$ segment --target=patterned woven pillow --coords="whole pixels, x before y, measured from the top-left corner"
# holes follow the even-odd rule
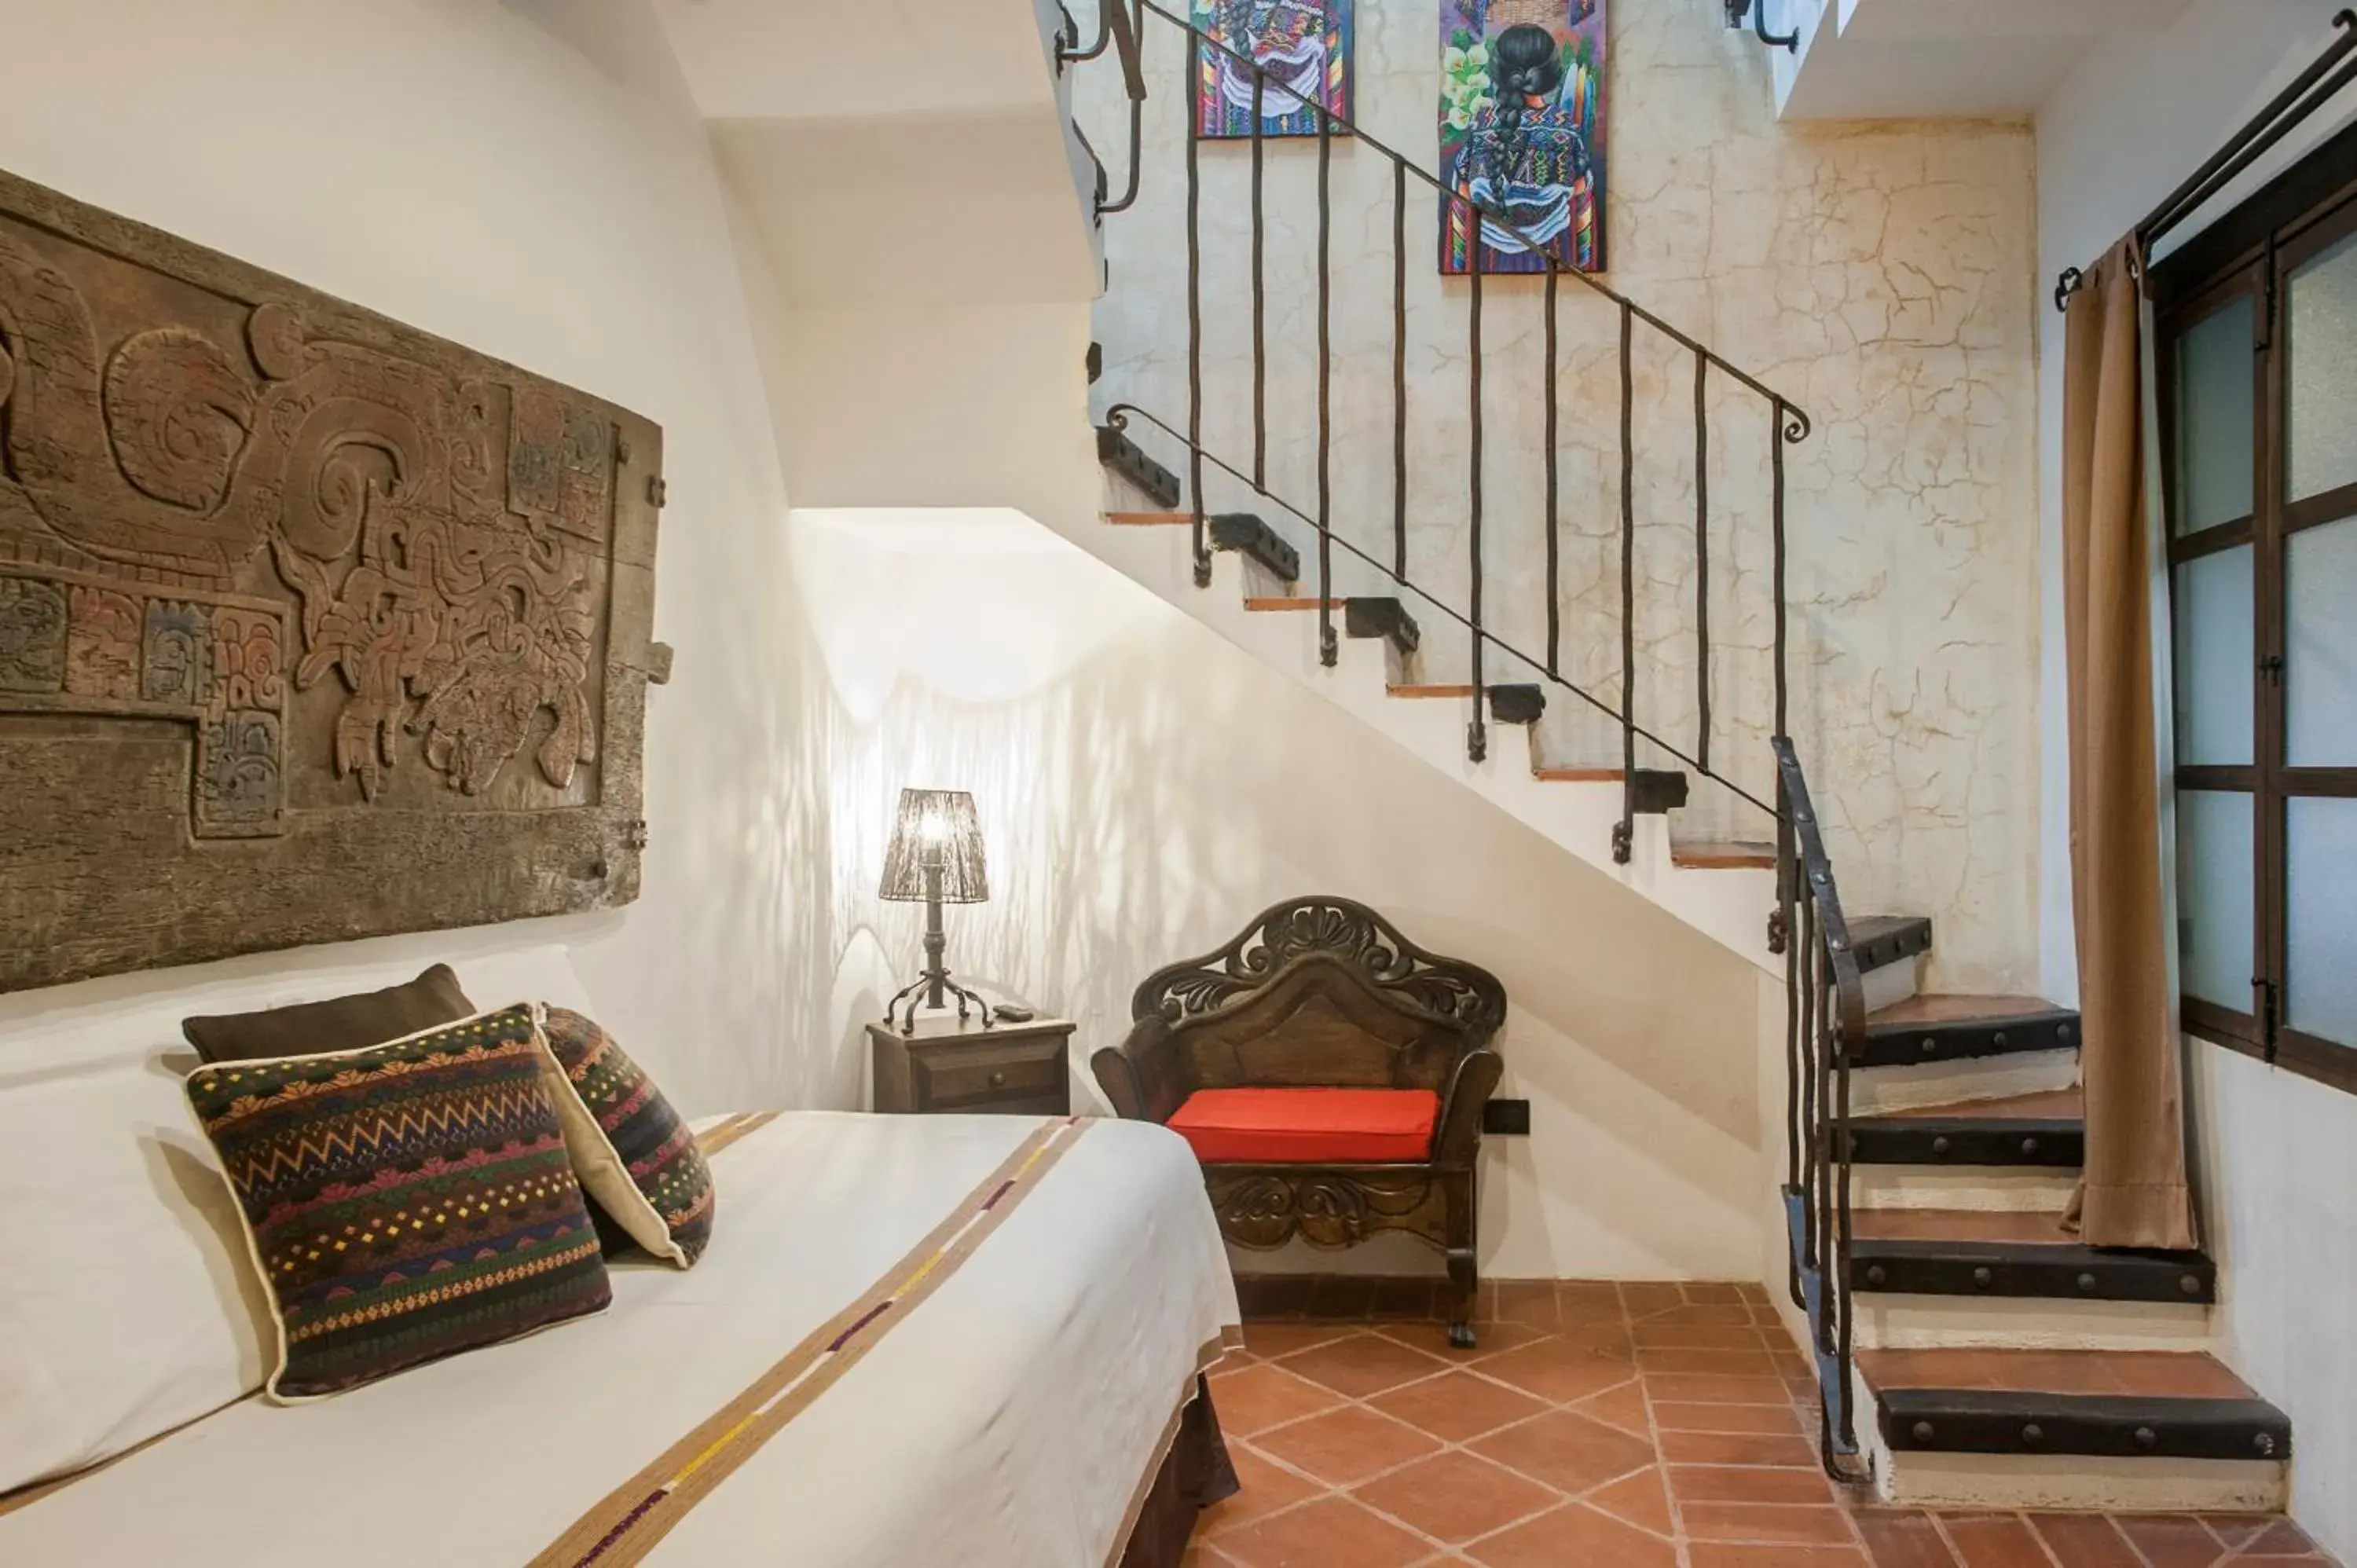
[[[716,1197],[715,1186],[696,1138],[644,1070],[593,1020],[562,1006],[543,1008],[543,1026],[549,1053],[551,1085],[582,1184],[607,1215],[640,1247],[683,1268],[694,1265],[710,1238]]]
[[[530,1005],[518,1005],[361,1050],[199,1067],[186,1082],[188,1100],[235,1193],[253,1258],[270,1290],[279,1331],[279,1358],[266,1391],[283,1403],[321,1397],[442,1356],[495,1342],[608,1305],[608,1279],[544,1075],[544,1051]]]

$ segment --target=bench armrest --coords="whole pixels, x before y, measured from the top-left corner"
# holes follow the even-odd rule
[[[1480,1143],[1484,1107],[1498,1085],[1502,1070],[1501,1058],[1493,1051],[1484,1048],[1467,1052],[1458,1062],[1443,1096],[1434,1144],[1433,1165],[1446,1168],[1463,1168],[1471,1166]]]

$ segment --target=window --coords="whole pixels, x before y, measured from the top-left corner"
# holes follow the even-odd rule
[[[2180,983],[2186,1027],[2204,1037],[2357,1091],[2357,136],[2343,134],[2154,270],[2173,645]]]

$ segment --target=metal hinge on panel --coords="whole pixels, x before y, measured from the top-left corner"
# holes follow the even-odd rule
[[[2254,977],[2253,986],[2259,994],[2262,1044],[2266,1060],[2272,1063],[2276,1060],[2278,1045],[2280,989],[2273,981]]]
[[[659,509],[666,505],[667,494],[667,483],[662,476],[651,476],[648,482],[648,498],[650,504]]]
[[[647,847],[649,836],[647,822],[640,820],[635,820],[625,825],[623,839],[625,846],[633,851],[642,851]]]

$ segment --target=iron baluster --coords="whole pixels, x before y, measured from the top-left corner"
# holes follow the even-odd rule
[[[1265,227],[1265,165],[1264,97],[1266,84],[1265,68],[1254,67],[1251,166],[1251,232],[1254,447],[1253,472],[1254,488],[1265,487],[1267,438],[1266,395]]]
[[[1800,1023],[1800,969],[1797,950],[1788,940],[1781,949],[1785,961],[1786,1062],[1787,1066],[1786,1122],[1788,1141],[1785,1194],[1790,1195],[1802,1191],[1807,1133],[1802,1097],[1803,1062]],[[1793,929],[1796,915],[1793,868],[1794,849],[1787,798],[1780,771],[1776,806],[1779,903],[1775,926],[1787,932]],[[1799,1250],[1788,1241],[1791,1294],[1794,1305],[1805,1308]]]
[[[1789,736],[1789,650],[1785,473],[1783,447],[1789,427],[1786,404],[1779,398],[1771,400],[1771,587],[1773,627],[1773,679],[1774,697],[1773,735],[1780,738]]]
[[[1695,561],[1696,564],[1697,722],[1696,756],[1707,768],[1711,734],[1711,671],[1709,628],[1709,519],[1707,385],[1708,360],[1698,354],[1695,360],[1694,408],[1695,434]]]
[[[1394,262],[1394,423],[1393,444],[1394,492],[1394,575],[1405,583],[1407,568],[1407,499],[1406,305],[1407,264],[1405,241],[1406,166],[1394,162],[1394,174],[1393,248]]]
[[[1126,93],[1129,99],[1130,141],[1129,176],[1123,197],[1107,202],[1100,192],[1097,211],[1099,219],[1128,210],[1139,198],[1142,178],[1143,118],[1147,91],[1143,71],[1143,8],[1141,5],[1135,21],[1118,0],[1104,0],[1104,12],[1124,71]]]
[[[1332,126],[1330,119],[1321,115],[1318,124],[1318,521],[1319,658],[1329,668],[1338,662],[1339,644],[1332,618],[1331,457],[1331,194],[1330,188]]]
[[[1186,130],[1186,238],[1188,277],[1189,419],[1190,533],[1194,581],[1199,588],[1211,585],[1213,566],[1207,541],[1203,484],[1202,424],[1204,406],[1202,357],[1203,328],[1201,271],[1200,145],[1192,120],[1192,108],[1182,103],[1189,115]],[[1107,0],[1110,9],[1118,12],[1121,0]]]
[[[1619,346],[1621,545],[1620,575],[1621,690],[1623,755],[1623,811],[1613,835],[1613,857],[1617,864],[1629,864],[1632,857],[1637,781],[1635,673],[1634,586],[1633,315],[1625,305],[1620,313]]]
[[[1484,443],[1482,377],[1483,366],[1483,297],[1480,214],[1477,208],[1472,214],[1472,239],[1468,250],[1470,289],[1469,317],[1469,599],[1472,621],[1470,681],[1474,705],[1468,730],[1468,754],[1476,764],[1486,759],[1486,719],[1483,682],[1483,573],[1482,552]]]
[[[1551,674],[1559,671],[1560,643],[1560,573],[1558,532],[1559,497],[1558,410],[1559,391],[1557,383],[1558,347],[1557,298],[1560,263],[1549,253],[1544,303],[1544,410],[1546,628],[1546,668]]]

